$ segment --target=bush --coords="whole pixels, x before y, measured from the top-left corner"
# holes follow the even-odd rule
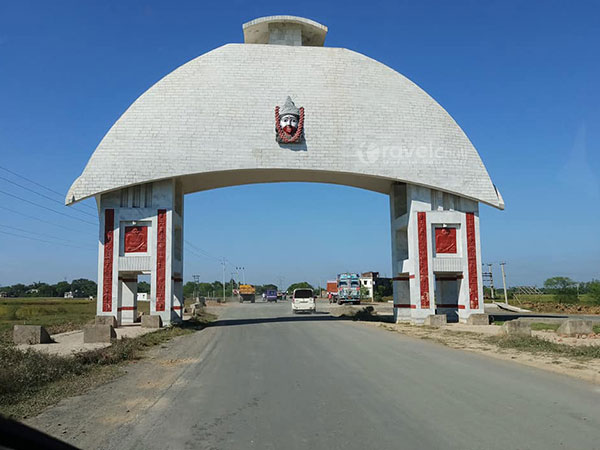
[[[595,305],[600,305],[600,281],[598,280],[594,280],[588,284],[588,292],[590,297],[592,301]]]
[[[558,303],[565,304],[573,304],[579,301],[576,288],[565,288],[558,290],[554,293],[554,298]]]
[[[41,386],[69,375],[79,375],[86,370],[83,365],[69,358],[45,354],[29,349],[23,352],[13,347],[3,346],[0,349],[0,399],[11,394],[26,394],[34,392]]]
[[[579,301],[577,292],[576,283],[568,277],[562,277],[558,276],[546,280],[544,284],[546,290],[554,294],[554,299],[559,303],[575,303]]]

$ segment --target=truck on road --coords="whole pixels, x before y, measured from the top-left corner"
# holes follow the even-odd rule
[[[265,300],[268,302],[277,302],[278,296],[277,292],[276,290],[268,289],[265,293]]]
[[[337,276],[337,283],[338,293],[337,300],[338,304],[349,303],[360,304],[360,275],[357,273],[342,273]]]
[[[239,302],[241,303],[244,301],[250,301],[251,303],[255,303],[255,295],[256,291],[254,286],[247,284],[240,284],[239,289]]]
[[[338,287],[337,280],[328,280],[327,283],[327,295],[330,303],[334,303],[337,301],[338,291]]]

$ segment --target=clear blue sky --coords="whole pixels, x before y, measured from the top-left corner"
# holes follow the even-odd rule
[[[330,27],[325,45],[349,48],[381,61],[414,81],[436,99],[454,118],[472,140],[508,205],[503,212],[482,205],[481,222],[483,262],[507,261],[509,284],[541,284],[548,276],[565,275],[581,281],[600,277],[600,92],[598,85],[600,78],[600,5],[592,1],[493,1],[289,2],[284,8],[281,2],[117,1],[5,1],[0,4],[0,165],[64,194],[111,125],[139,95],[178,66],[225,43],[243,42],[241,23],[264,15],[289,14],[311,18]],[[234,187],[186,196],[185,238],[215,257],[224,256],[230,261],[227,278],[235,265],[244,265],[249,282],[264,283],[284,277],[286,284],[303,279],[313,283],[333,277],[337,272],[374,270],[390,275],[391,268],[388,202],[386,196],[346,187],[296,183]],[[50,282],[81,277],[97,279],[97,228],[0,193],[0,285],[41,280]],[[93,205],[65,208],[0,178],[0,190],[95,223]],[[185,280],[197,273],[205,280],[221,279],[221,269],[216,260],[186,252]],[[62,201],[58,196],[0,169],[0,176]],[[332,212],[341,203],[356,211],[353,221],[340,222]],[[15,235],[50,241],[55,244],[25,239]],[[45,221],[29,219],[5,208]]]

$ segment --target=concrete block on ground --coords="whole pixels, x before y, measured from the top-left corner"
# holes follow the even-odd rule
[[[94,325],[89,325],[84,327],[84,343],[109,343],[116,339],[116,333],[113,326],[108,324],[96,324]]]
[[[571,336],[592,334],[593,330],[593,322],[590,320],[572,319],[568,319],[563,322],[557,330],[557,334],[562,335]]]
[[[162,326],[162,320],[160,316],[156,315],[143,315],[141,318],[141,326],[145,328],[161,328]]]
[[[466,323],[469,325],[489,325],[489,315],[487,314],[471,314],[471,315],[467,317],[467,319]]]
[[[36,325],[14,325],[13,332],[13,342],[16,344],[30,344],[28,345],[51,343],[53,342],[49,334],[44,327]]]
[[[424,321],[424,325],[429,326],[435,327],[439,327],[447,324],[447,316],[444,314],[436,314],[434,315],[430,315],[426,317]]]
[[[501,334],[508,336],[532,336],[531,327],[531,322],[527,322],[519,320],[511,320],[504,323],[501,328]]]
[[[111,315],[97,315],[95,319],[95,324],[98,325],[110,325],[117,329],[118,325],[116,317]]]

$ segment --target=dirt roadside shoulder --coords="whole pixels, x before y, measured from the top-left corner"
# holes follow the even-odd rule
[[[492,325],[481,327],[474,327],[475,331],[467,331],[465,327],[457,327],[456,331],[450,326],[436,328],[407,324],[398,324],[371,322],[359,322],[365,325],[378,327],[391,332],[399,333],[403,335],[421,339],[427,339],[451,348],[475,352],[506,361],[510,361],[550,371],[559,374],[571,376],[596,384],[600,385],[600,358],[592,358],[563,355],[540,349],[533,348],[525,350],[502,346],[502,340],[498,338],[499,327]],[[486,328],[485,332],[476,328]],[[533,334],[539,336],[539,332]]]
[[[98,442],[97,430],[102,429],[103,436],[109,436],[115,430],[134,421],[161,398],[184,374],[191,365],[201,363],[215,346],[215,328],[208,327],[198,332],[177,337],[146,351],[143,358],[119,366],[124,373],[116,379],[98,386],[80,395],[63,399],[56,405],[45,410],[40,414],[24,421],[26,424],[81,448],[102,448],[102,442]]]

